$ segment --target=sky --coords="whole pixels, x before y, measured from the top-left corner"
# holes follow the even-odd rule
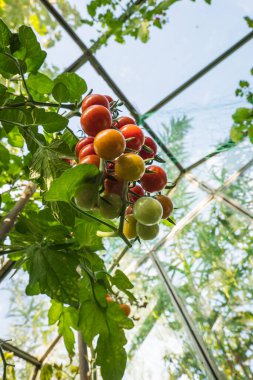
[[[127,37],[125,44],[121,45],[111,39],[108,45],[97,52],[96,57],[134,105],[141,113],[145,113],[155,104],[203,67],[249,32],[244,16],[253,16],[253,0],[213,0],[213,4],[209,7],[203,0],[199,0],[194,3],[188,0],[184,0],[173,5],[169,14],[169,22],[163,30],[152,28],[150,40],[146,45]],[[183,164],[187,166],[202,157],[228,136],[231,125],[231,115],[233,111],[241,102],[234,96],[234,92],[240,79],[248,79],[253,57],[253,41],[251,41],[187,90],[165,106],[150,118],[148,122],[158,133],[162,123],[170,121],[171,117],[175,117],[185,114],[191,118],[193,127],[190,135],[186,136],[184,143],[189,153]],[[64,31],[62,31],[63,38],[56,46],[48,50],[48,61],[61,69],[65,68],[81,55],[81,51]],[[77,72],[87,81],[88,89],[93,88],[95,93],[104,93],[114,95],[106,83],[88,63]],[[1,336],[8,336],[8,320],[6,320],[6,307],[8,303],[8,291],[1,290],[0,301],[0,316]],[[79,35],[89,46],[89,39],[96,36],[96,31],[91,33],[86,25],[77,30]],[[85,8],[83,0],[71,0],[70,4],[75,4],[85,18]],[[71,126],[77,130],[80,122],[76,119],[71,121]],[[249,156],[253,157],[253,152],[249,150]],[[159,331],[163,331],[161,326]]]

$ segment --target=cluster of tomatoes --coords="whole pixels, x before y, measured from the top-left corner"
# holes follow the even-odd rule
[[[168,218],[174,208],[170,198],[160,193],[167,186],[167,176],[165,171],[153,163],[157,156],[157,145],[151,137],[144,135],[143,131],[132,117],[124,116],[113,119],[112,115],[115,103],[111,97],[102,95],[92,94],[84,99],[82,105],[81,126],[87,136],[79,140],[76,146],[76,153],[80,164],[94,164],[103,172],[102,190],[99,191],[99,196],[95,196],[97,183],[86,183],[77,190],[75,198],[78,207],[86,210],[99,209],[100,214],[105,218],[112,219],[119,217],[124,211],[124,218],[123,233],[129,240],[138,237],[144,240],[150,240],[155,238],[159,231],[159,220]]]

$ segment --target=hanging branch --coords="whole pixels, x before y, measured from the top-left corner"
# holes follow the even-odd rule
[[[35,184],[31,183],[29,183],[26,187],[23,193],[20,198],[12,209],[4,219],[1,225],[0,226],[0,240],[3,240],[10,231],[16,220],[19,214],[23,209],[30,198],[33,194],[35,192],[36,188]]]

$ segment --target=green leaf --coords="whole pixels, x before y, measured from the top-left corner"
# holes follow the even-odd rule
[[[101,307],[97,303],[95,300],[90,299],[82,303],[79,314],[79,320],[78,324],[79,328],[82,333],[85,342],[89,345],[91,345],[92,341],[96,335],[103,333],[107,334],[107,328],[105,316],[105,313]]]
[[[74,102],[77,101],[77,102],[81,100],[82,96],[87,90],[87,86],[85,81],[79,76],[75,73],[63,73],[56,77],[54,81],[55,84],[61,83],[62,84],[66,87],[69,93],[69,98],[65,97],[66,101]],[[66,95],[66,91],[65,94],[63,95]]]
[[[19,28],[19,32],[18,34],[21,45],[19,50],[14,53],[14,56],[22,61],[26,63],[26,70],[29,72],[36,72],[40,68],[44,61],[46,57],[46,52],[42,50],[38,42],[35,34],[31,28],[24,25]]]
[[[253,28],[253,19],[251,19],[251,18],[247,16],[244,18],[248,24],[249,27],[252,28]]]
[[[19,73],[19,71],[18,67],[14,61],[8,56],[7,56],[0,52],[0,75],[1,73],[3,77],[8,79],[12,77],[14,75]]]
[[[80,245],[80,247],[84,247],[88,248],[93,251],[101,250],[105,247],[103,247],[102,238],[97,236],[96,234],[99,229],[100,224],[95,221],[92,221],[87,218],[88,219],[82,220],[84,219],[77,219],[75,227],[74,234],[78,241]]]
[[[68,119],[54,112],[46,112],[44,109],[40,108],[35,108],[32,112],[33,121],[34,125],[42,125],[46,132],[51,133],[57,132],[63,130],[68,124]]]
[[[252,144],[253,144],[253,125],[249,127],[248,132],[249,138]]]
[[[236,143],[241,141],[243,139],[243,135],[244,136],[242,131],[235,126],[234,125],[231,129],[230,133],[230,137],[232,141],[236,142]]]
[[[75,167],[65,171],[60,177],[53,181],[49,191],[46,193],[45,198],[46,201],[59,201],[70,202],[74,195],[79,185],[83,182],[90,180],[95,180],[95,178],[99,172],[98,168],[94,165],[79,165]]]
[[[130,282],[128,278],[121,270],[117,269],[113,277],[111,277],[111,281],[113,285],[117,286],[118,289],[123,291],[134,288],[133,287],[133,284]]]
[[[45,363],[42,367],[40,376],[40,380],[51,380],[53,376],[53,369],[52,365]]]
[[[97,354],[97,365],[101,366],[101,372],[103,380],[121,380],[124,374],[125,369],[126,365],[127,357],[124,347],[123,347],[126,342],[124,332],[120,329],[114,324],[110,324],[110,331],[109,335],[102,335],[99,337],[96,350]]]
[[[8,165],[10,158],[10,154],[8,150],[9,149],[6,149],[1,143],[0,146],[0,165],[2,165],[2,164],[6,166],[7,165]]]
[[[149,37],[149,21],[145,20],[143,21],[142,21],[138,31],[138,36],[143,43],[146,43],[148,41]]]
[[[0,49],[1,49],[10,45],[11,35],[12,35],[11,32],[7,26],[3,21],[4,20],[0,19]]]
[[[49,325],[52,325],[56,323],[59,319],[62,313],[62,308],[63,308],[62,304],[54,300],[51,300],[51,306],[48,312],[48,321]]]
[[[50,145],[48,146],[41,146],[37,149],[33,155],[32,162],[30,168],[30,178],[40,180],[41,184],[48,190],[51,184],[55,178],[59,177],[60,174],[65,171],[68,167],[67,163],[59,157],[59,154],[52,149]]]
[[[9,144],[13,146],[14,147],[22,148],[24,144],[24,139],[22,135],[20,133],[18,128],[16,127],[14,127],[8,134],[8,140]]]
[[[252,110],[251,110],[247,108],[238,108],[234,114],[233,113],[232,117],[235,123],[239,123],[243,122],[249,118],[252,117]]]
[[[58,331],[59,335],[62,335],[64,340],[65,346],[67,350],[71,359],[74,355],[76,353],[74,352],[75,340],[74,334],[71,327],[77,328],[78,317],[77,310],[72,307],[65,307],[60,303],[54,300],[51,300],[51,306],[48,313],[49,323],[50,325],[55,324],[58,320]]]
[[[38,72],[39,73],[34,74],[30,74],[26,81],[27,85],[29,89],[37,92],[44,95],[45,94],[51,94],[53,87],[53,82],[50,78],[43,74]]]
[[[27,251],[27,267],[29,274],[29,285],[32,287],[39,283],[40,293],[45,294],[54,299],[71,305],[76,303],[79,290],[78,283],[79,276],[76,270],[78,263],[76,256],[71,252],[67,253],[53,250],[47,247],[37,246],[36,245],[30,247]]]
[[[68,88],[62,83],[56,83],[53,88],[52,93],[54,99],[60,103],[66,102],[69,100],[70,96],[70,94]]]

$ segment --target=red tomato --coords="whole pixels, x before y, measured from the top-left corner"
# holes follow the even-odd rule
[[[104,183],[104,193],[105,195],[109,195],[111,193],[118,194],[116,195],[122,196],[123,187],[124,183],[124,181],[118,180],[116,179],[114,180],[110,178],[105,178]]]
[[[155,165],[150,166],[146,168],[154,173],[145,173],[141,179],[140,182],[143,189],[150,193],[162,191],[161,190],[166,186],[167,182],[167,176],[165,171],[160,167]]]
[[[130,202],[134,203],[138,200],[137,199],[143,196],[144,196],[145,193],[143,189],[140,185],[137,185],[131,188],[128,189],[131,191],[128,191],[128,198]],[[131,193],[133,192],[138,195],[136,197],[135,195]],[[139,197],[138,196],[139,194]]]
[[[86,156],[91,155],[96,155],[96,153],[94,149],[94,144],[92,143],[87,145],[86,145],[80,150],[78,158],[79,158],[79,162],[80,161]]]
[[[87,145],[93,143],[94,139],[94,137],[87,137],[80,139],[76,145],[75,150],[76,155],[78,156],[79,153],[82,148]]]
[[[112,174],[114,172],[115,168],[115,163],[113,162],[108,162],[106,167],[106,171],[108,174]]]
[[[85,110],[82,114],[81,119],[81,124],[82,128],[87,135],[95,137],[100,131],[111,128],[112,121],[112,117],[110,111],[106,108],[104,106],[98,105],[93,105],[86,109]]]
[[[143,146],[141,150],[140,150],[139,154],[144,160],[147,159],[151,159],[155,157],[157,153],[157,145],[154,140],[150,137],[146,136],[144,141],[144,145],[145,145],[149,148],[153,150],[153,153],[145,151],[143,148]]]
[[[108,101],[110,104],[113,100],[113,98],[112,97],[108,95],[104,95],[105,97]]]
[[[120,128],[120,130],[125,138],[126,140],[132,138],[134,138],[131,140],[126,142],[126,147],[135,151],[139,151],[144,142],[144,137],[145,139],[143,132],[137,125],[133,124],[128,124]]]
[[[109,293],[107,293],[105,297],[106,297],[107,302],[109,303],[113,302],[113,300]]]
[[[119,306],[127,317],[128,317],[131,312],[131,309],[129,305],[125,304],[120,304]]]
[[[89,155],[84,157],[83,156],[82,160],[80,160],[79,164],[91,164],[96,165],[99,169],[100,165],[100,158],[96,155]]]
[[[117,128],[121,129],[120,128],[128,124],[132,124],[136,125],[136,122],[132,117],[128,116],[123,116],[119,117],[115,122],[114,124]]]
[[[66,158],[63,158],[64,161],[71,166],[73,166],[75,164],[75,160],[70,159]]]
[[[91,94],[84,98],[83,102],[82,103],[82,112],[89,107],[95,105],[100,105],[105,107],[109,110],[110,106],[108,99],[103,95],[95,94]]]

